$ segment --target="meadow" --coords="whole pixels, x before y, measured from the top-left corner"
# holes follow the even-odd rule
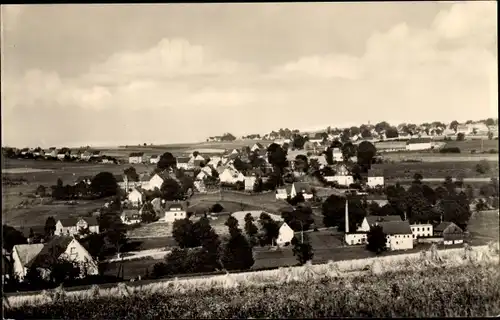
[[[5,314],[6,318],[41,319],[49,318],[68,319],[107,319],[111,318],[130,319],[199,318],[273,318],[372,317],[445,317],[453,316],[472,317],[494,316],[500,314],[500,272],[498,268],[498,243],[487,246],[438,251],[433,249],[415,254],[322,264],[265,271],[240,273],[200,278],[164,281],[138,286],[128,286],[122,283],[113,288],[103,289],[95,286],[86,291],[66,292],[61,288],[30,296],[15,295],[4,299]]]

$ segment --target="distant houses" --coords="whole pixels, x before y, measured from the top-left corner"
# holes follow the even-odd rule
[[[139,164],[144,162],[144,152],[133,152],[129,154],[129,161],[127,161],[131,164]]]
[[[415,151],[428,150],[432,149],[432,139],[430,138],[413,138],[409,140],[408,140],[406,144],[406,150],[409,151]]]
[[[87,230],[91,233],[99,233],[99,225],[97,219],[94,217],[81,217],[79,218],[71,218],[61,219],[57,221],[56,225],[56,229],[54,234],[58,236],[68,235],[69,236],[73,236],[77,234],[83,230]]]

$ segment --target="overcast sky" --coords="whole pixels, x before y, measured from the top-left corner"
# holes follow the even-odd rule
[[[2,143],[15,146],[110,145],[141,143],[169,143],[199,141],[228,131],[236,135],[267,132],[278,128],[309,129],[353,125],[384,120],[391,123],[479,119],[497,116],[497,36],[496,1],[486,2],[466,2],[298,3],[249,4],[67,5],[38,5],[2,6]]]

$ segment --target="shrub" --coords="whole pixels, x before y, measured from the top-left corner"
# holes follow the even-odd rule
[[[476,166],[476,172],[480,174],[484,174],[490,171],[490,166],[487,160],[481,160]]]

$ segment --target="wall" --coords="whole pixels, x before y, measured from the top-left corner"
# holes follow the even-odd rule
[[[399,250],[412,249],[413,247],[413,239],[411,235],[401,234],[403,235],[394,235],[388,236],[387,245],[387,247],[391,250]]]
[[[344,238],[345,242],[349,245],[356,245],[365,244],[366,242],[367,236],[368,235],[364,233],[360,233],[358,234],[345,234]]]

